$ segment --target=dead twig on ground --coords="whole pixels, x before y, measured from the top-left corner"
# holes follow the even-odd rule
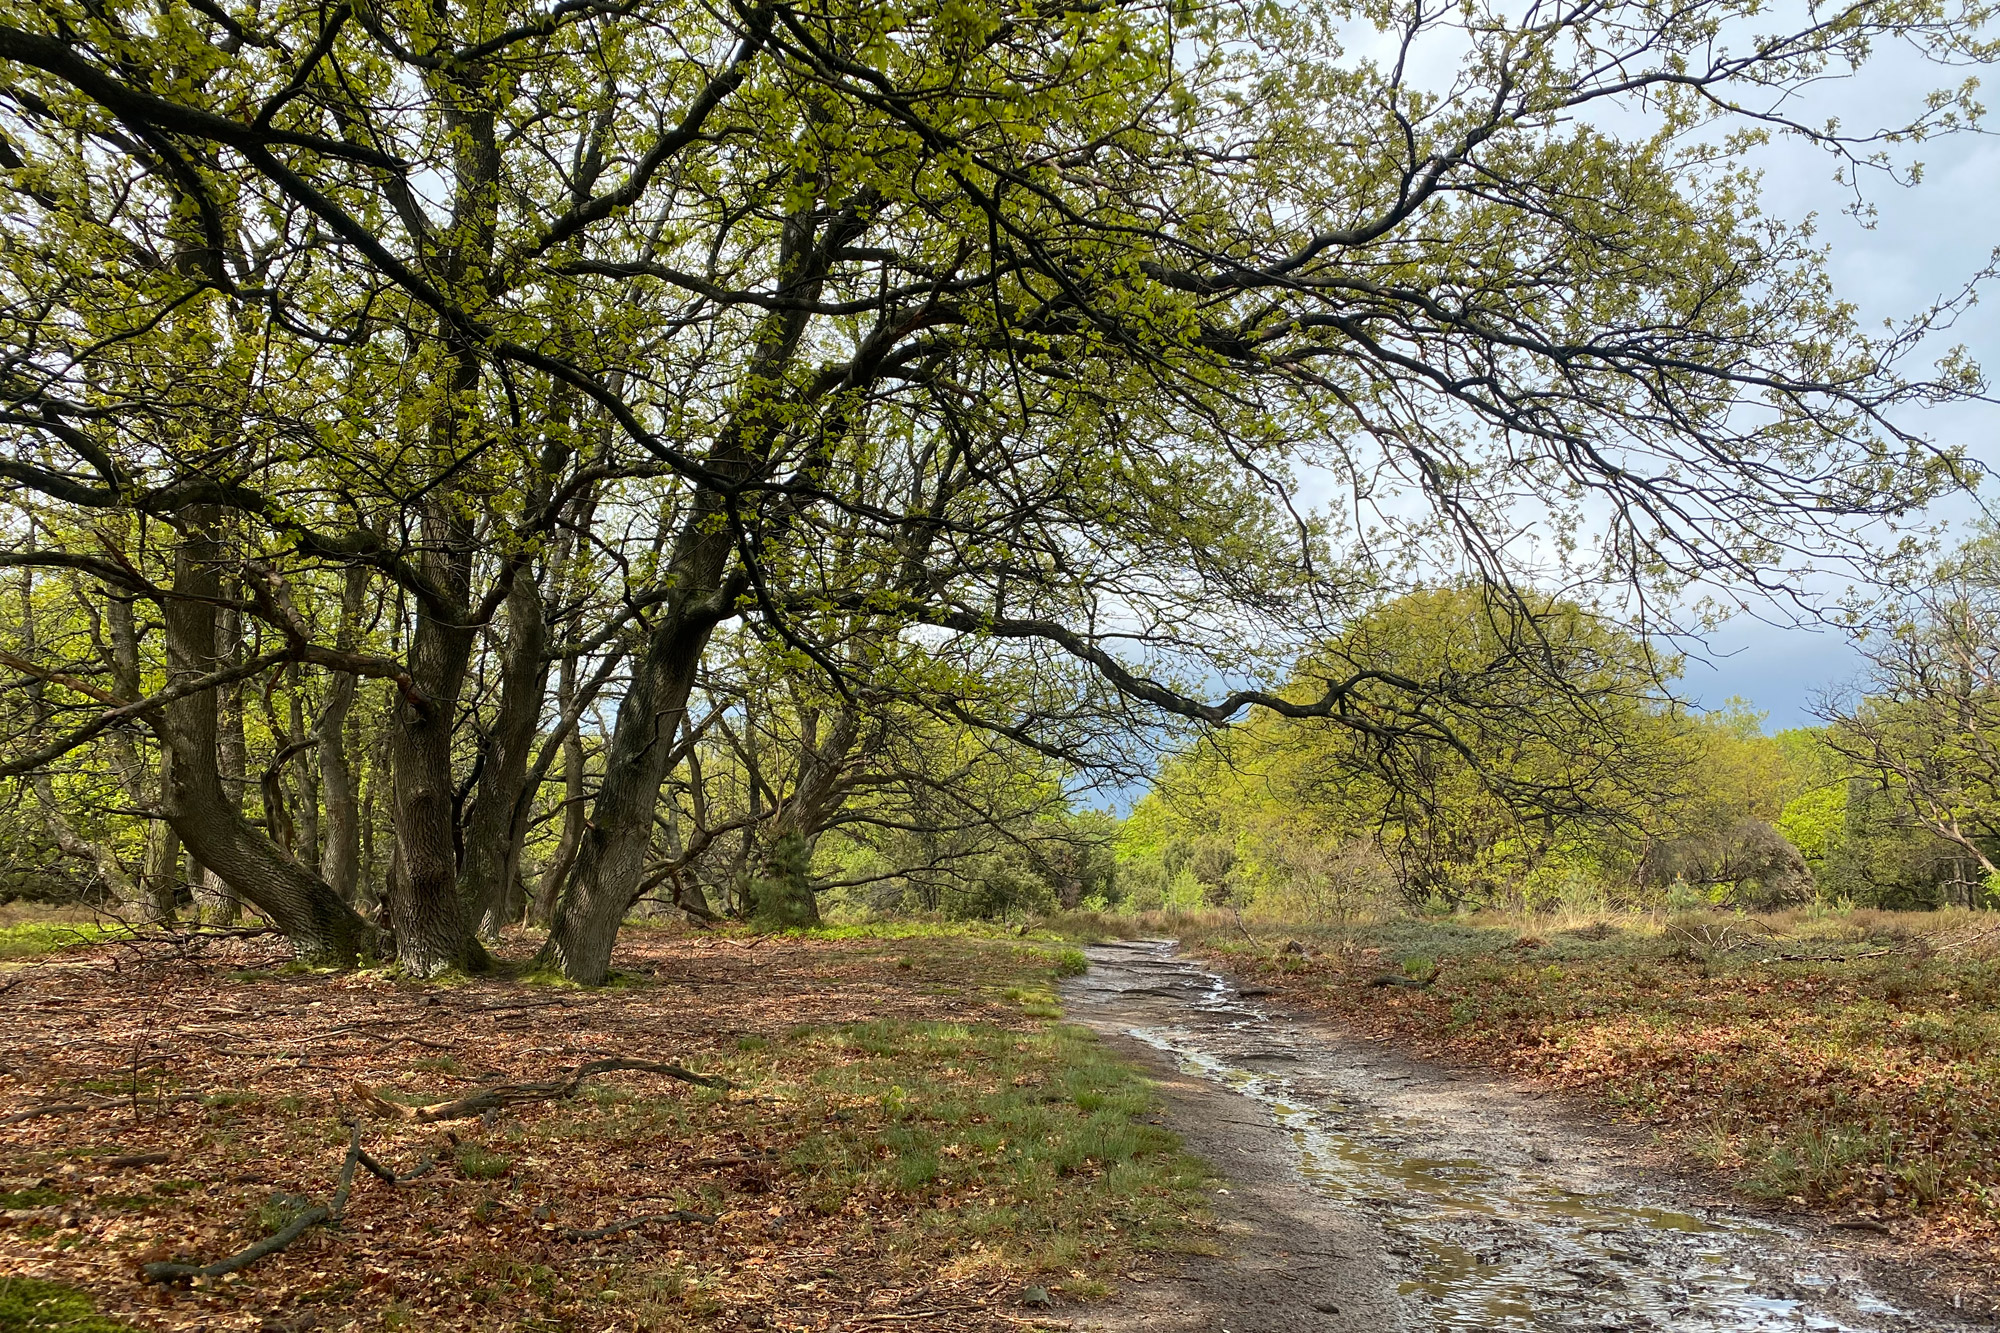
[[[126,1099],[121,1097],[98,1097],[88,1101],[49,1103],[40,1104],[0,1118],[0,1126],[7,1126],[42,1117],[106,1109],[126,1105]],[[197,1093],[179,1093],[160,1098],[160,1103],[199,1100]]]
[[[96,1109],[96,1104],[86,1103],[50,1103],[37,1106],[0,1118],[0,1126],[12,1125],[43,1116],[66,1114]]]
[[[611,1056],[580,1065],[565,1078],[550,1081],[501,1085],[480,1089],[460,1098],[423,1105],[408,1105],[388,1100],[358,1081],[351,1086],[356,1098],[375,1114],[418,1124],[431,1124],[452,1120],[472,1118],[503,1107],[539,1101],[564,1100],[574,1095],[584,1080],[596,1074],[624,1071],[654,1073],[701,1086],[722,1089],[730,1087],[726,1079],[698,1074],[679,1065]]]
[[[436,1156],[426,1153],[410,1171],[398,1173],[365,1151],[360,1149],[358,1159],[360,1165],[392,1187],[427,1174],[437,1166]]]

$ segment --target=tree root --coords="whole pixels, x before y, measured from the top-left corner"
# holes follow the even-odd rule
[[[686,1210],[674,1210],[666,1213],[644,1215],[622,1220],[597,1229],[564,1229],[561,1233],[563,1240],[576,1241],[599,1239],[652,1224],[670,1222],[713,1224],[718,1220],[715,1216]]]
[[[624,1071],[656,1073],[701,1086],[726,1089],[730,1084],[723,1078],[697,1074],[678,1065],[611,1056],[580,1065],[565,1078],[543,1082],[498,1085],[480,1089],[458,1099],[418,1106],[392,1102],[358,1081],[351,1086],[356,1097],[367,1109],[380,1116],[417,1124],[433,1124],[445,1121],[472,1118],[503,1107],[547,1100],[564,1100],[574,1095],[586,1078],[601,1073]]]

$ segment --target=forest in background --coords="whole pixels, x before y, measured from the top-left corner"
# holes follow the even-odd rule
[[[1221,907],[1273,919],[1338,925],[1400,912],[1778,909],[1817,902],[1899,910],[2000,905],[2000,542],[1985,536],[1965,544],[1920,591],[1876,609],[1865,681],[1822,702],[1825,725],[1766,735],[1746,704],[1707,714],[1676,701],[1658,647],[1569,603],[1521,609],[1470,583],[1408,594],[1382,605],[1303,664],[1308,677],[1368,671],[1447,684],[1393,734],[1263,711],[1167,756],[1126,819],[1079,807],[1075,771],[1020,745],[904,707],[868,708],[804,687],[802,675],[739,634],[697,694],[704,711],[661,804],[653,857],[635,911],[787,926],[905,914],[1016,920],[1066,911],[1189,912]],[[327,699],[294,667],[278,667],[221,691],[223,774],[247,819],[372,916],[396,867],[386,757],[394,687],[355,700],[351,681]],[[159,762],[140,735],[117,734],[86,764],[12,781],[0,828],[7,899],[96,909],[132,921],[238,923],[243,905],[176,845],[170,825],[144,817],[148,774]],[[567,681],[555,693],[567,726],[528,735],[516,844],[501,854],[511,888],[481,925],[542,924],[575,851],[583,795],[595,785],[606,739]],[[115,663],[131,610],[76,578],[21,572],[7,625],[22,642]],[[493,723],[473,722],[460,756],[459,836],[491,836],[471,809]],[[503,664],[490,652],[473,664],[471,700],[498,701]],[[1542,646],[1500,676],[1491,665],[1527,636]],[[380,608],[356,613],[357,639],[380,632]],[[45,709],[39,678],[27,676],[21,704]]]
[[[1767,735],[1746,703],[1707,713],[1682,706],[1658,680],[1658,649],[1569,608],[1548,608],[1535,629],[1550,657],[1530,661],[1500,692],[1465,700],[1467,719],[1425,738],[1380,741],[1364,732],[1264,714],[1174,755],[1119,831],[1120,875],[1111,903],[1138,910],[1228,908],[1323,924],[1369,919],[1388,912],[1781,909],[1815,902],[1897,910],[2000,906],[2000,542],[1988,534],[1967,542],[1918,590],[1887,601],[1857,631],[1866,664],[1862,677],[1817,703],[1825,723]],[[1412,594],[1378,610],[1326,651],[1345,669],[1357,665],[1446,680],[1467,663],[1487,661],[1513,633],[1477,588]],[[1562,678],[1537,677],[1543,660]]]

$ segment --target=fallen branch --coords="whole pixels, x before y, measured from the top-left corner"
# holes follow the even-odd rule
[[[1400,987],[1414,989],[1428,989],[1438,978],[1438,973],[1434,972],[1427,979],[1419,980],[1398,974],[1386,973],[1376,976],[1366,983],[1367,988]]]
[[[1882,948],[1851,954],[1806,954],[1776,953],[1767,958],[1756,960],[1760,962],[1783,961],[1823,963],[1839,963],[1887,956],[1903,951],[1895,948]]]
[[[0,1126],[8,1126],[41,1117],[125,1107],[131,1103],[128,1097],[97,1096],[87,1101],[43,1103],[0,1118]],[[200,1100],[202,1094],[182,1092],[147,1099],[150,1104],[166,1104]]]
[[[340,1220],[351,1191],[356,1167],[362,1155],[360,1144],[361,1129],[358,1123],[353,1126],[348,1150],[339,1174],[332,1205],[312,1205],[303,1210],[278,1232],[233,1255],[206,1265],[195,1265],[171,1261],[153,1262],[142,1265],[141,1276],[148,1281],[163,1283],[201,1279],[213,1280],[240,1270],[289,1246],[312,1227]]]
[[[72,1113],[95,1109],[97,1104],[83,1103],[52,1103],[29,1108],[0,1119],[0,1126],[11,1125],[39,1117]]]
[[[694,1073],[678,1065],[610,1056],[580,1065],[565,1078],[543,1082],[495,1085],[453,1100],[416,1106],[390,1101],[357,1080],[351,1089],[362,1104],[378,1115],[422,1125],[475,1117],[503,1107],[547,1100],[564,1100],[574,1095],[585,1079],[600,1073],[623,1071],[655,1073],[701,1086],[723,1089],[730,1087],[726,1079]]]
[[[715,1216],[684,1210],[674,1210],[666,1213],[644,1215],[622,1220],[598,1229],[564,1229],[561,1233],[563,1239],[574,1241],[598,1239],[653,1224],[671,1222],[713,1224],[718,1220]]]

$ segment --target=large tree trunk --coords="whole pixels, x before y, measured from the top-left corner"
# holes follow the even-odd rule
[[[841,780],[860,739],[860,709],[850,703],[836,711],[823,739],[818,733],[819,714],[804,711],[798,770],[791,789],[771,818],[761,852],[758,876],[764,896],[782,893],[788,901],[760,903],[760,909],[788,922],[817,925],[820,918],[810,872],[812,853],[829,820],[840,808],[846,798]]]
[[[452,968],[477,971],[489,965],[459,893],[458,828],[451,748],[457,712],[478,634],[470,604],[475,529],[456,498],[445,494],[424,501],[421,568],[429,589],[415,600],[416,619],[408,659],[409,674],[421,703],[399,693],[392,712],[389,742],[397,871],[387,886],[388,922],[395,936],[398,964],[417,977],[431,977]],[[477,386],[480,366],[472,349],[458,350],[449,400],[432,415],[431,450],[443,466],[458,456],[463,426],[461,405]]]
[[[640,892],[659,793],[666,776],[673,737],[681,723],[709,635],[727,609],[727,599],[719,596],[729,553],[728,534],[704,523],[706,515],[701,506],[682,534],[668,577],[678,592],[658,618],[618,710],[598,792],[541,956],[571,980],[590,986],[604,983],[619,926]]]
[[[454,716],[473,647],[473,631],[421,604],[408,668],[425,704],[420,707],[400,697],[393,715],[389,747],[394,789],[393,819],[399,872],[391,877],[388,889],[388,921],[395,934],[398,963],[415,976],[430,977],[453,967],[477,971],[486,965],[457,890],[458,871],[451,749]]]
[[[398,962],[410,973],[427,978],[453,967],[481,971],[489,964],[459,892],[456,791],[452,771],[452,742],[459,701],[477,638],[471,593],[478,498],[449,482],[479,442],[475,398],[481,377],[481,350],[457,332],[441,328],[450,358],[427,424],[430,462],[439,486],[421,503],[421,567],[427,589],[418,599],[408,669],[422,705],[400,697],[392,721],[391,747],[397,863],[388,887],[388,918],[396,938]],[[478,307],[495,243],[499,194],[499,154],[495,137],[498,82],[490,68],[474,62],[451,67],[435,87],[453,149],[453,199],[450,225],[439,234],[440,275],[448,289]]]
[[[495,935],[513,919],[518,862],[515,816],[527,778],[530,757],[543,708],[548,672],[544,657],[547,641],[541,590],[525,567],[518,572],[507,599],[508,631],[501,667],[501,695],[467,829],[465,858],[460,873],[461,893],[484,935]]]
[[[181,856],[181,843],[178,835],[164,818],[156,818],[149,824],[143,872],[144,905],[148,918],[156,924],[169,925],[175,922],[178,912],[178,869]],[[159,772],[162,791],[171,778],[171,748],[163,747]]]
[[[299,958],[326,964],[349,967],[373,945],[374,932],[324,881],[281,852],[264,833],[248,822],[226,792],[217,759],[220,741],[214,692],[190,695],[165,706],[157,726],[174,753],[161,793],[163,812],[191,856],[286,936]],[[185,527],[175,560],[175,593],[164,606],[169,683],[182,682],[216,671],[223,659],[217,643],[217,602],[222,593],[214,512],[205,508],[184,514]]]

